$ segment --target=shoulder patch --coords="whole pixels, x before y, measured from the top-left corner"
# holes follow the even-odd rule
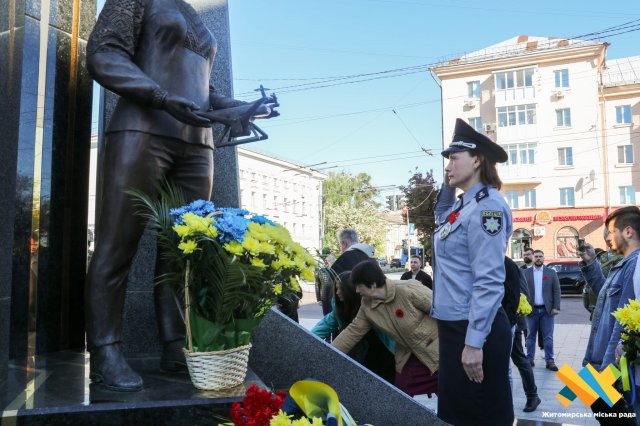
[[[483,229],[488,235],[493,236],[497,235],[501,230],[503,226],[503,211],[498,211],[482,210],[481,213],[481,225]]]
[[[489,195],[489,191],[487,187],[483,187],[481,190],[476,193],[475,198],[476,202],[478,203],[483,199],[488,197]]]

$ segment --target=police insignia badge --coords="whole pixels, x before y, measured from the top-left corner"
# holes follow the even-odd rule
[[[443,228],[440,234],[439,238],[442,240],[446,239],[449,234],[451,229],[451,225],[450,223],[446,223],[443,227]]]
[[[503,226],[503,211],[481,211],[481,219],[482,227],[485,232],[491,236],[495,236],[499,233]]]

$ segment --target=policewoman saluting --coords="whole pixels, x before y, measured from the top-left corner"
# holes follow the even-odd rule
[[[505,279],[504,256],[512,230],[511,210],[497,190],[502,186],[496,170],[496,163],[507,161],[507,153],[489,138],[477,132],[463,120],[457,118],[452,142],[442,155],[449,160],[445,170],[445,181],[435,206],[435,215],[439,226],[433,234],[435,263],[432,316],[437,319],[440,342],[438,404],[438,416],[443,420],[454,425],[512,425],[514,418],[512,398],[508,375],[508,367],[512,341],[509,322],[501,306],[504,290],[503,284]],[[463,191],[456,201],[455,192],[456,188]]]

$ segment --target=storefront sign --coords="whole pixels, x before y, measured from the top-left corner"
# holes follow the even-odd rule
[[[513,222],[532,222],[533,218],[531,217],[514,217],[513,220]]]
[[[550,224],[552,220],[550,214],[546,211],[541,211],[537,213],[536,214],[534,218],[535,222],[540,225],[545,225]]]
[[[581,220],[585,221],[590,220],[598,220],[602,219],[602,215],[582,215],[580,216],[554,216],[553,219],[555,221],[577,221]]]

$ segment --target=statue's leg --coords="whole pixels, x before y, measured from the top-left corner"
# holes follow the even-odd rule
[[[138,132],[118,132],[108,135],[104,160],[103,195],[95,249],[88,273],[85,294],[87,345],[91,353],[91,364],[92,378],[115,390],[139,390],[142,386],[142,380],[127,364],[120,349],[122,338],[121,326],[127,278],[131,263],[144,228],[144,222],[136,215],[132,200],[124,191],[129,188],[137,188],[152,196],[156,190],[156,185],[166,173],[170,165],[156,137]]]
[[[185,331],[183,320],[182,302],[178,301],[175,290],[168,284],[154,285],[154,294],[157,320],[160,338],[163,344],[163,351],[161,363],[161,369],[168,371],[177,371],[185,368],[183,350]],[[177,153],[175,162],[168,176],[170,180],[182,188],[188,202],[198,199],[210,200],[213,175],[213,150],[207,147],[182,144]],[[159,251],[156,262],[156,275],[166,272],[165,268],[166,262],[162,261]]]

